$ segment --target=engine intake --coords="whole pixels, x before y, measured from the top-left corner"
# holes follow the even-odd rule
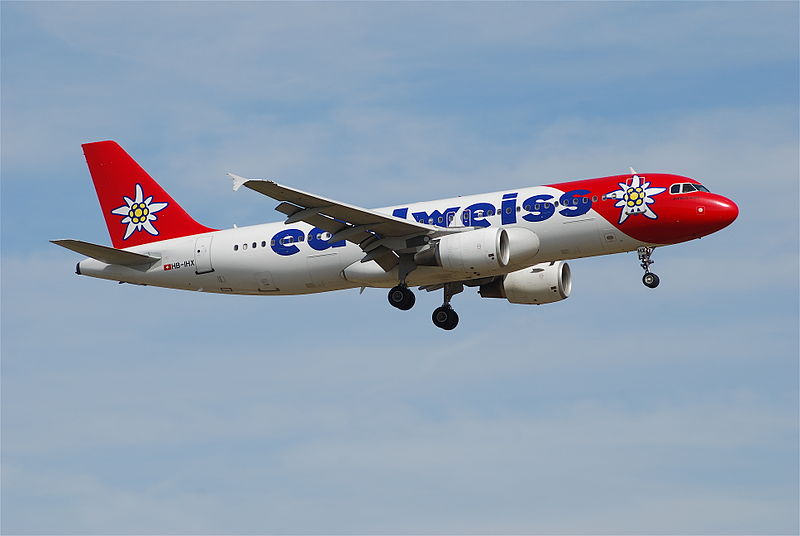
[[[556,302],[567,298],[571,291],[572,280],[571,271],[567,263],[562,261],[543,263],[507,274],[486,285],[482,285],[479,290],[480,295],[485,298],[506,298],[510,303],[521,304],[543,304]]]

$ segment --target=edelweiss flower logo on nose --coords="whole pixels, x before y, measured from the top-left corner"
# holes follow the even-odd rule
[[[618,200],[614,207],[622,208],[620,216],[619,224],[623,223],[629,215],[638,214],[642,214],[651,219],[657,219],[657,215],[649,205],[653,204],[655,201],[652,197],[665,191],[667,188],[657,187],[650,187],[651,182],[643,182],[647,179],[634,174],[630,180],[630,184],[624,183],[619,183],[620,189],[605,195],[606,198]]]
[[[134,200],[124,195],[123,198],[126,204],[111,211],[112,214],[125,216],[121,221],[122,224],[127,224],[127,228],[123,240],[128,239],[134,231],[139,231],[143,229],[153,235],[158,235],[159,231],[155,228],[151,222],[155,221],[159,218],[154,214],[160,211],[167,207],[169,203],[153,203],[153,195],[144,199],[143,192],[140,184],[136,184]]]

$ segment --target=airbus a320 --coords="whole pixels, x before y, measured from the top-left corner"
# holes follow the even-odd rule
[[[638,173],[631,169],[629,174],[515,189],[372,209],[358,207],[266,180],[245,178],[231,173],[234,191],[244,187],[280,202],[275,209],[286,217],[280,222],[218,230],[199,224],[114,141],[101,141],[82,145],[113,247],[69,239],[51,241],[87,257],[76,265],[77,274],[127,283],[215,293],[255,295],[296,295],[366,287],[389,288],[388,301],[394,307],[407,311],[415,305],[414,286],[426,291],[443,290],[443,303],[431,314],[434,325],[447,331],[456,327],[459,319],[450,300],[467,287],[475,287],[483,298],[501,298],[515,304],[545,304],[567,299],[573,282],[567,259],[636,251],[644,273],[642,282],[652,289],[659,285],[659,277],[651,271],[653,248],[697,239],[725,228],[738,217],[738,205],[688,177],[662,173]]]

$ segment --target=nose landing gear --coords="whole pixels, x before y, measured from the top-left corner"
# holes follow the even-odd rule
[[[642,268],[646,271],[642,279],[643,284],[649,288],[655,288],[659,285],[660,281],[658,276],[649,270],[650,265],[654,263],[650,258],[655,248],[646,246],[637,248],[637,252]]]
[[[659,285],[660,281],[659,277],[653,273],[648,272],[644,274],[642,280],[644,285],[650,288],[655,288]]]

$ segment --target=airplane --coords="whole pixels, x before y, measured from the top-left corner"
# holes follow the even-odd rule
[[[366,209],[262,179],[251,179],[229,173],[236,191],[243,186],[279,202],[275,209],[285,216],[285,221],[219,230],[199,224],[115,141],[99,141],[82,145],[113,247],[69,239],[50,241],[87,257],[76,265],[76,274],[127,283],[215,293],[254,295],[297,295],[366,287],[389,288],[388,301],[395,309],[410,310],[416,301],[412,286],[427,291],[443,290],[443,303],[431,314],[435,326],[452,331],[460,319],[449,302],[466,287],[477,287],[480,297],[505,299],[514,304],[547,304],[565,299],[571,294],[572,274],[566,260],[635,251],[644,272],[642,282],[649,288],[658,287],[659,277],[650,270],[654,248],[698,239],[727,227],[738,217],[738,205],[688,177],[663,173],[641,174],[630,168],[630,174],[529,187],[372,209]]]

